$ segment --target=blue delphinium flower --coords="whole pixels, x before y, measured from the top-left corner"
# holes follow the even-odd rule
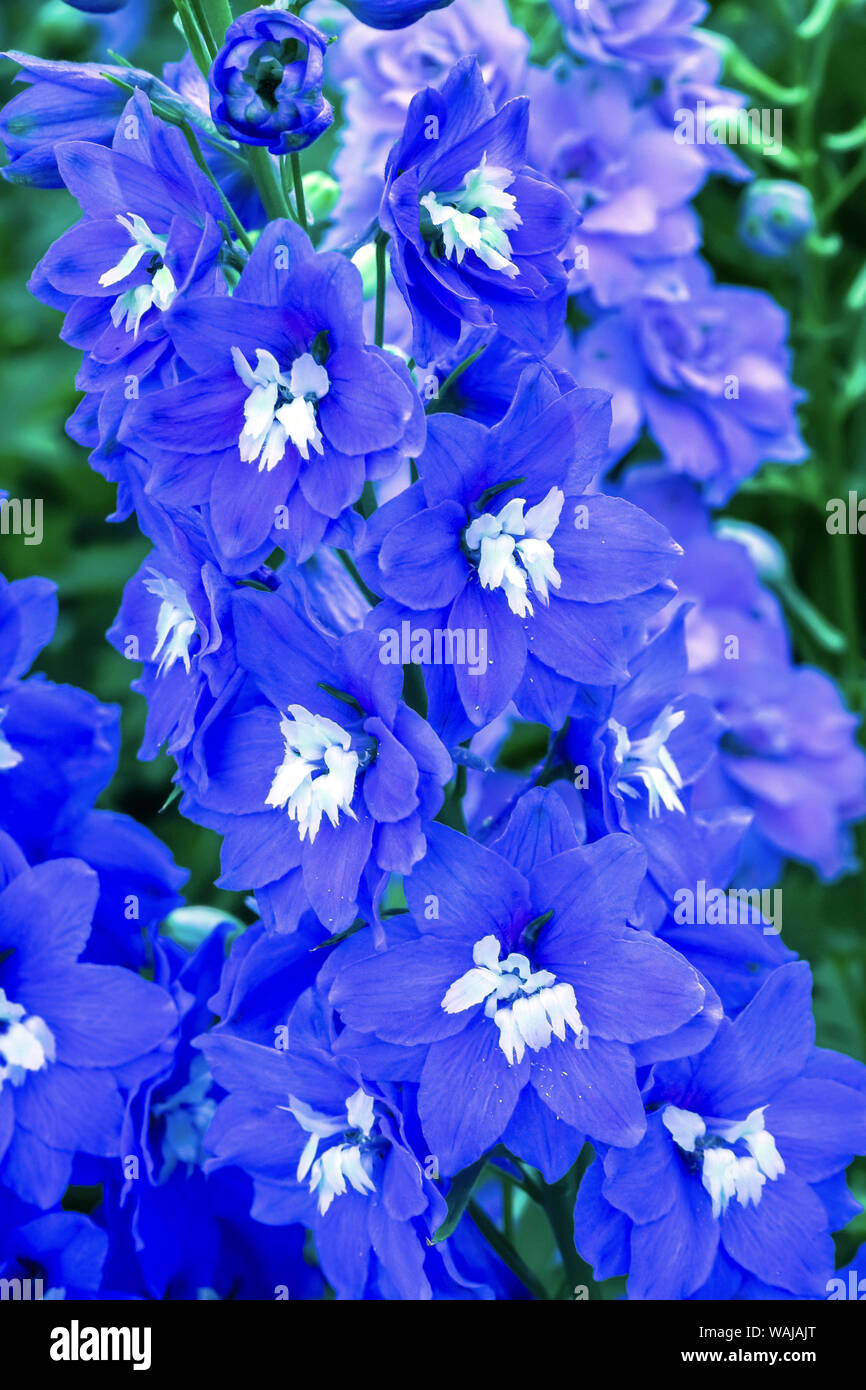
[[[386,30],[403,28],[413,24],[420,18],[431,10],[440,9],[450,4],[452,0],[339,0],[359,21],[374,28]]]
[[[692,805],[709,810],[724,804],[739,804],[754,813],[743,848],[740,882],[769,884],[777,880],[787,856],[811,863],[824,878],[833,879],[856,863],[850,827],[866,810],[866,757],[855,741],[858,719],[847,708],[835,683],[822,670],[793,664],[787,626],[777,598],[760,581],[752,555],[733,535],[714,530],[694,485],[653,468],[634,470],[624,482],[625,494],[669,526],[686,551],[677,572],[677,603],[693,605],[685,617],[689,689],[708,698],[725,720],[726,730],[719,744],[719,758],[696,783]]]
[[[700,246],[700,227],[690,203],[706,178],[707,166],[696,147],[675,143],[669,127],[648,104],[638,103],[635,84],[623,70],[579,67],[562,56],[545,69],[531,68],[527,89],[531,104],[529,153],[533,163],[565,188],[582,218],[571,249],[574,266],[568,282],[572,294],[587,288],[602,307],[618,304],[640,292],[649,262],[692,254]]]
[[[576,767],[583,770],[576,784],[581,790],[591,835],[622,829],[636,837],[648,854],[648,874],[641,900],[642,925],[656,925],[682,885],[693,882],[712,856],[711,843],[723,836],[735,850],[747,825],[742,815],[718,816],[709,824],[693,814],[690,788],[713,760],[725,724],[709,700],[686,690],[687,659],[681,616],[630,660],[631,679],[612,690],[595,690],[584,685],[578,692],[561,750],[572,776]]]
[[[642,294],[595,322],[573,345],[565,341],[557,347],[556,357],[584,386],[604,385],[613,391],[612,461],[622,458],[646,427],[660,449],[670,469],[701,482],[708,503],[721,505],[765,460],[800,463],[806,452],[797,427],[795,408],[803,394],[790,383],[786,316],[768,296],[751,288],[712,285],[705,264],[696,258],[648,273]]]
[[[216,1029],[199,1041],[218,1082],[229,1094],[218,1108],[205,1140],[215,1157],[207,1163],[209,1171],[232,1163],[252,1174],[256,1194],[251,1211],[253,1219],[278,1226],[300,1219],[313,1231],[322,1271],[339,1299],[383,1298],[430,1299],[432,1268],[443,1278],[441,1253],[428,1250],[428,1240],[445,1216],[445,1200],[422,1166],[426,1156],[411,1115],[404,1117],[399,1086],[364,1082],[352,1061],[337,1054],[334,1025],[317,994],[308,990],[289,1015],[284,1032],[288,1042],[265,1046]]]
[[[784,256],[801,243],[815,225],[815,214],[810,193],[803,185],[786,180],[755,180],[742,195],[739,224],[739,235],[745,245],[760,255],[772,258]]]
[[[699,40],[692,30],[706,14],[708,7],[703,0],[562,0],[552,0],[553,8],[564,26],[567,40],[574,51],[594,63],[626,64],[649,73],[662,72],[678,63],[692,51]]]
[[[208,557],[207,539],[200,521],[193,515],[186,516],[183,529],[171,524],[161,545],[152,551],[126,586],[122,606],[107,636],[120,653],[131,661],[143,663],[143,672],[130,687],[144,695],[149,705],[140,757],[153,759],[164,744],[171,754],[185,748],[216,702],[236,676],[231,618],[231,590],[227,579]]]
[[[731,1264],[766,1287],[765,1296],[824,1297],[833,1266],[835,1180],[866,1142],[866,1072],[852,1060],[815,1048],[808,965],[796,962],[777,969],[734,1022],[724,1020],[712,1044],[696,1057],[656,1067],[647,1095],[647,1132],[636,1148],[605,1151],[589,1172],[578,1197],[574,1230],[578,1249],[594,1264],[598,1278],[628,1273],[628,1297],[642,1299],[732,1296],[722,1292]]]
[[[282,155],[305,148],[320,136],[333,120],[333,109],[322,93],[324,58],[329,38],[318,29],[292,13],[267,5],[245,12],[230,25],[210,71],[210,102],[212,118],[220,131],[243,144],[265,146],[272,154]]]
[[[207,508],[207,523],[228,562],[244,572],[279,544],[296,561],[308,558],[330,527],[359,496],[366,479],[395,471],[405,453],[419,452],[424,438],[423,409],[405,366],[394,357],[364,343],[360,273],[342,255],[315,252],[307,236],[291,222],[275,221],[259,239],[233,296],[186,302],[172,314],[169,327],[177,351],[193,374],[177,385],[142,397],[126,415],[119,437],[145,455],[153,467],[149,488],[168,505],[201,505]]]
[[[249,1220],[252,1186],[248,1176],[232,1169],[205,1176],[203,1138],[224,1092],[214,1083],[202,1054],[191,1042],[214,1018],[209,999],[219,985],[228,937],[238,925],[188,909],[182,922],[201,943],[191,952],[165,936],[158,940],[155,958],[155,979],[172,995],[179,1016],[176,1048],[164,1056],[160,1067],[130,1094],[123,1123],[121,1174],[116,1163],[105,1164],[103,1220],[112,1240],[106,1278],[149,1298],[275,1298],[285,1286],[293,1299],[321,1297],[321,1277],[302,1260],[303,1229],[299,1226],[274,1230]],[[178,930],[179,918],[172,918],[170,930]]]
[[[543,354],[560,333],[564,313],[565,273],[557,255],[566,245],[576,218],[568,196],[526,163],[528,101],[518,97],[496,110],[475,57],[457,63],[440,89],[425,87],[412,101],[403,133],[389,156],[379,220],[390,236],[391,266],[398,286],[413,314],[415,359],[425,363],[445,352],[458,339],[462,324],[497,327],[524,347]]]
[[[108,64],[55,62],[12,50],[1,55],[22,65],[14,81],[30,84],[3,107],[0,117],[0,134],[10,159],[2,174],[10,181],[48,188],[62,188],[63,181],[57,166],[56,151],[59,144],[71,138],[110,145],[121,114],[128,101],[128,94],[111,81],[108,75],[126,81],[155,82],[149,73]]]
[[[33,1207],[21,1202],[6,1189],[0,1189],[0,1279],[9,1282],[3,1286],[13,1291],[4,1296],[15,1298],[17,1280],[17,1297],[32,1300],[94,1299],[99,1295],[109,1243],[108,1234],[83,1213],[72,1211],[55,1211],[39,1214]]]
[[[33,660],[52,635],[58,614],[55,587],[49,580],[34,578],[7,583],[0,575],[0,829],[12,835],[30,864],[58,858],[82,859],[99,874],[99,897],[85,951],[86,959],[139,966],[144,953],[143,929],[151,930],[179,902],[178,891],[186,876],[155,836],[127,816],[92,807],[115,771],[119,748],[119,711],[72,687],[54,685],[37,676],[22,680]]]
[[[172,346],[166,334],[167,316],[177,301],[188,294],[225,292],[225,284],[216,264],[223,238],[218,223],[226,215],[217,192],[197,166],[182,134],[155,119],[146,96],[137,91],[124,108],[110,149],[94,143],[70,140],[57,149],[58,166],[65,184],[79,202],[85,216],[56,241],[36,268],[30,289],[50,304],[67,313],[62,337],[88,354],[77,382],[82,389],[99,392],[134,379],[138,386]]]
[[[335,951],[331,1000],[349,1028],[407,1049],[407,1063],[417,1075],[417,1052],[422,1060],[418,1105],[425,1138],[444,1171],[453,1174],[500,1140],[554,1181],[576,1160],[585,1136],[627,1147],[639,1143],[645,1127],[630,1044],[672,1033],[701,1010],[705,993],[696,973],[681,957],[651,937],[625,926],[647,863],[639,846],[629,836],[612,835],[590,846],[579,846],[567,812],[554,792],[550,800],[519,805],[500,840],[487,848],[444,826],[430,827],[427,853],[405,884],[412,921],[398,922],[399,934],[383,953],[357,935]]]
[[[420,480],[382,508],[372,517],[359,563],[371,589],[387,596],[368,621],[378,629],[384,652],[405,626],[429,637],[435,631],[474,641],[475,655],[447,663],[410,646],[409,660],[424,662],[434,724],[446,723],[455,683],[469,726],[481,726],[502,712],[512,697],[526,717],[562,724],[578,681],[613,684],[626,670],[625,626],[631,597],[648,594],[671,573],[678,551],[664,531],[643,513],[612,498],[585,493],[604,455],[609,419],[607,399],[600,391],[572,390],[561,396],[551,373],[527,369],[506,418],[489,430],[473,421],[442,413],[430,417],[426,448],[416,461]]]
[[[455,0],[444,8],[431,10],[407,29],[395,29],[387,33],[350,20],[340,29],[339,40],[328,55],[330,81],[339,83],[343,97],[339,135],[340,149],[331,166],[340,188],[340,198],[328,239],[329,246],[344,243],[363,233],[377,217],[388,153],[404,126],[408,106],[415,91],[425,85],[436,86],[445,79],[453,65],[468,53],[476,54],[492,98],[497,105],[523,91],[529,42],[527,35],[511,22],[504,0]],[[391,316],[389,312],[389,337],[391,341]]]
[[[0,1182],[26,1201],[46,1209],[60,1200],[69,1181],[75,1154],[80,1151],[102,1157],[119,1154],[123,1109],[122,1089],[133,1075],[157,1067],[156,1050],[169,1038],[176,1024],[176,1009],[165,990],[118,966],[77,963],[88,939],[99,889],[97,875],[80,861],[59,859],[18,873],[0,894],[0,1176]]]
[[[263,594],[247,590],[237,595],[234,610],[239,665],[247,680],[237,699],[208,721],[199,741],[180,762],[185,813],[224,834],[222,885],[255,890],[263,917],[280,931],[292,931],[310,906],[325,926],[336,931],[352,924],[361,895],[368,911],[383,892],[389,873],[407,873],[425,851],[425,828],[442,804],[443,787],[452,774],[451,757],[428,723],[400,699],[403,677],[401,665],[381,662],[379,644],[371,632],[353,631],[336,641],[314,626],[283,592]]]

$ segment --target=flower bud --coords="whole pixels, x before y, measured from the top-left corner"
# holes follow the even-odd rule
[[[212,118],[221,131],[241,143],[267,147],[272,153],[281,155],[307,148],[332,122],[333,110],[322,94],[323,58],[329,40],[325,34],[292,13],[261,6],[239,17],[227,30],[225,43],[215,59],[210,74],[210,103]]]
[[[783,256],[802,241],[814,227],[815,221],[811,195],[801,184],[784,180],[756,180],[747,189],[743,201],[739,225],[739,236],[745,246],[762,256],[774,258]]]

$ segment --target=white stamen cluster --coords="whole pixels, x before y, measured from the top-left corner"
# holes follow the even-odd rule
[[[672,732],[681,725],[686,716],[685,711],[675,711],[667,705],[654,722],[648,734],[632,741],[626,728],[613,719],[608,722],[616,737],[614,755],[620,766],[617,781],[618,788],[622,794],[635,799],[640,798],[640,792],[630,783],[639,782],[647,792],[650,817],[659,816],[661,804],[668,810],[684,813],[685,809],[678,795],[683,783],[677,766],[665,744]]]
[[[310,1137],[302,1152],[297,1171],[298,1181],[304,1181],[309,1174],[309,1190],[317,1195],[319,1213],[325,1215],[336,1197],[344,1194],[350,1186],[363,1196],[376,1190],[370,1172],[372,1165],[372,1154],[362,1147],[363,1141],[369,1140],[375,1125],[374,1100],[360,1088],[346,1099],[346,1117],[331,1117],[316,1111],[291,1095],[287,1109]],[[319,1155],[318,1150],[321,1140],[343,1133],[345,1141],[328,1147]]]
[[[510,610],[521,618],[532,615],[534,610],[528,594],[528,585],[545,606],[549,603],[549,586],[560,588],[561,578],[555,567],[555,555],[549,541],[557,527],[565,495],[558,487],[552,487],[542,501],[524,513],[525,499],[513,498],[496,514],[485,512],[470,523],[464,534],[465,545],[471,554],[478,556],[479,579],[484,588],[504,590]]]
[[[701,1164],[702,1184],[711,1197],[713,1217],[719,1218],[734,1197],[742,1206],[758,1205],[766,1180],[773,1181],[785,1172],[785,1164],[778,1152],[774,1138],[764,1127],[763,1107],[753,1110],[745,1120],[731,1123],[714,1121],[710,1130],[701,1115],[668,1104],[662,1113],[662,1121],[681,1151],[698,1156]],[[736,1154],[730,1146],[742,1141],[746,1146],[748,1155]]]
[[[283,459],[289,440],[304,460],[308,460],[310,447],[321,456],[324,451],[316,416],[316,403],[328,393],[330,383],[327,371],[308,352],[294,359],[288,372],[283,372],[272,352],[256,348],[257,366],[252,368],[238,347],[232,347],[232,356],[236,372],[250,392],[244,404],[244,427],[238,440],[241,459],[248,463],[258,461],[258,471],[271,471]]]
[[[468,172],[459,188],[450,191],[426,194],[419,200],[434,227],[441,231],[445,256],[462,263],[466,250],[471,250],[488,267],[512,279],[519,274],[519,267],[512,261],[512,249],[507,232],[521,225],[522,220],[516,209],[516,197],[505,191],[514,180],[514,175],[507,168],[489,165],[485,154],[480,165]]]
[[[285,752],[282,764],[277,768],[266,802],[269,806],[286,808],[290,818],[297,821],[302,842],[308,834],[311,842],[315,840],[324,813],[336,828],[340,810],[357,819],[351,807],[359,761],[358,754],[352,750],[350,736],[332,720],[312,714],[301,705],[291,705],[280,726],[285,742]]]
[[[511,953],[500,962],[500,941],[490,934],[477,942],[473,948],[474,967],[451,984],[442,1001],[442,1007],[448,1014],[460,1013],[484,1002],[484,1014],[493,1020],[499,1030],[499,1045],[510,1064],[522,1061],[527,1047],[538,1052],[549,1045],[553,1036],[565,1040],[567,1025],[580,1038],[584,1032],[572,986],[563,982],[557,984],[555,975],[548,970],[533,971],[527,956],[521,953]]]
[[[170,306],[177,292],[177,287],[170,269],[163,263],[167,248],[167,238],[153,234],[145,220],[136,214],[117,215],[117,220],[129,233],[132,244],[119,263],[99,276],[99,284],[106,287],[119,283],[127,278],[137,267],[145,255],[155,256],[160,263],[151,276],[149,282],[123,292],[115,301],[111,310],[111,319],[116,328],[125,319],[125,332],[132,330],[137,338],[141,319],[153,305],[162,311]]]

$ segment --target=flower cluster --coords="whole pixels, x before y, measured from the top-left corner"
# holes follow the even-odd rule
[[[866,758],[855,746],[856,721],[828,676],[794,662],[783,610],[755,565],[755,546],[711,515],[765,463],[803,460],[783,311],[762,291],[714,281],[692,200],[711,176],[751,177],[731,151],[676,140],[675,108],[709,98],[736,112],[742,98],[717,86],[721,59],[699,28],[703,4],[553,5],[560,42],[543,66],[499,2],[349,2],[312,24],[279,6],[259,6],[213,33],[214,7],[178,6],[191,52],[163,73],[17,57],[27,85],[0,117],[13,180],[68,189],[81,215],[38,261],[29,287],[64,318],[60,336],[82,354],[69,432],[118,491],[116,518],[135,517],[152,550],[127,586],[108,640],[131,663],[148,712],[141,757],[170,753],[181,814],[221,837],[221,887],[248,895],[250,925],[178,904],[179,870],[147,831],[94,805],[118,754],[117,715],[82,692],[24,675],[54,625],[54,591],[35,578],[0,588],[0,1273],[39,1266],[57,1296],[403,1299],[522,1298],[539,1293],[483,1234],[497,1219],[502,1190],[565,1206],[578,1253],[635,1299],[822,1297],[835,1272],[832,1235],[854,1211],[843,1170],[866,1145],[866,1068],[815,1045],[809,965],[783,943],[769,902],[789,858],[831,879],[854,866],[850,827],[866,813]],[[340,112],[333,180],[298,159],[334,122]],[[755,186],[745,215],[753,242],[785,189]],[[780,256],[812,225],[801,201],[765,248]],[[103,1186],[94,1215],[59,1207],[69,1183]]]

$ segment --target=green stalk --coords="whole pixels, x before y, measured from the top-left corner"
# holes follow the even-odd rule
[[[175,5],[187,44],[193,58],[202,74],[207,78],[210,70],[211,60],[204,40],[200,32],[190,5],[189,0],[174,0]]]
[[[304,230],[308,230],[308,222],[299,155],[293,151],[290,157],[291,166],[295,197],[295,203],[297,211],[297,217],[299,224]]]
[[[386,271],[385,250],[389,235],[381,230],[377,232],[375,243],[376,257],[376,296],[374,338],[375,345],[381,348],[384,342],[385,298],[386,282]]]
[[[815,384],[810,396],[809,417],[815,455],[823,465],[821,480],[831,496],[846,496],[847,485],[844,440],[839,414],[834,407],[836,388],[832,346],[823,331],[831,298],[827,258],[806,250],[804,280],[805,317],[804,336],[810,345],[815,367],[809,378]],[[823,87],[826,66],[834,34],[834,25],[827,23],[815,39],[802,45],[800,57],[802,80],[809,91],[798,112],[798,141],[804,153],[803,182],[811,195],[818,219],[817,234],[824,237],[828,229],[824,222],[829,207],[822,197],[822,169],[816,146],[816,109]],[[843,674],[852,681],[860,666],[858,609],[853,564],[852,537],[832,535],[829,539],[841,627],[847,641],[842,660]]]
[[[466,1211],[484,1238],[499,1257],[538,1301],[548,1301],[548,1291],[538,1278],[529,1268],[518,1253],[497,1228],[480,1205],[476,1201],[471,1200]]]
[[[282,187],[278,171],[267,149],[262,146],[246,146],[246,155],[249,166],[262,200],[268,220],[287,217],[291,215]]]
[[[203,13],[214,40],[216,50],[221,49],[226,30],[233,21],[231,5],[228,0],[197,0]]]

